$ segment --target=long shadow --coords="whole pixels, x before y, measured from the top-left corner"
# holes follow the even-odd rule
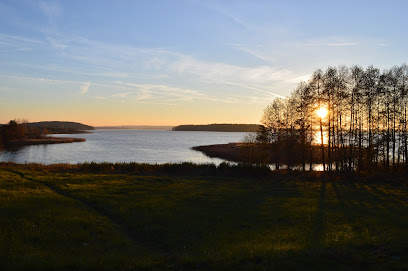
[[[182,237],[180,242],[172,245],[173,249],[180,249],[180,244],[186,244],[187,250],[190,249],[196,251],[205,252],[207,246],[211,246],[211,250],[227,251],[232,247],[237,248],[241,242],[254,242],[259,239],[261,243],[267,242],[268,234],[272,229],[267,226],[283,228],[288,227],[292,227],[299,222],[291,214],[286,205],[287,200],[301,196],[296,186],[280,184],[274,184],[274,186],[267,186],[260,188],[248,187],[238,192],[227,191],[223,192],[225,196],[219,194],[214,198],[210,198],[194,199],[194,203],[183,213],[188,215],[191,220],[191,225],[183,225],[183,219],[170,221],[170,225],[180,224],[178,225],[183,228],[183,233],[197,238],[188,238]],[[189,206],[189,200],[183,199],[178,202],[178,207]],[[201,225],[195,220],[200,220],[200,217],[208,215]],[[176,232],[181,232],[177,228]]]
[[[405,198],[405,203],[403,199],[402,201],[397,195],[390,194],[380,190],[376,185],[368,183],[366,183],[366,186],[371,189],[374,193],[382,197],[387,200],[387,202],[393,203],[396,206],[403,206],[406,202],[407,198]],[[407,197],[408,195],[404,195]]]
[[[332,181],[331,184],[332,186],[338,201],[341,209],[342,209],[343,213],[351,223],[350,209],[351,210],[354,208],[358,208],[358,206],[345,199],[344,195],[345,193],[344,189],[341,189],[336,181]]]
[[[372,201],[368,201],[367,198],[368,194],[354,183],[339,183],[333,180],[331,183],[339,205],[347,222],[351,223],[355,223],[359,219],[357,214],[362,214],[366,215],[370,213],[375,214],[377,211],[376,206],[373,206]]]
[[[335,181],[331,182],[335,193],[340,205],[345,212],[348,213],[348,211],[358,209],[363,209],[368,207],[363,205],[365,200],[366,199],[362,198],[359,194],[363,191],[357,187],[355,183],[339,183]]]
[[[286,210],[279,204],[284,204],[286,198],[299,196],[297,189],[283,190],[279,184],[279,190],[266,184],[259,187],[247,180],[233,180],[227,177],[225,180],[209,181],[193,188],[193,194],[181,194],[171,199],[170,205],[152,209],[147,213],[143,213],[145,210],[125,211],[128,215],[123,218],[125,224],[131,225],[149,243],[159,247],[173,255],[180,254],[201,253],[208,245],[212,246],[211,251],[229,245],[232,239],[235,243],[247,236],[259,233],[256,229],[265,230],[264,221],[274,216],[275,212],[279,215]],[[271,216],[261,212],[263,204],[271,198],[278,199],[278,204],[274,201]],[[165,193],[171,194],[171,188]],[[288,224],[293,221],[289,218]]]
[[[375,200],[377,209],[378,208],[388,212],[391,215],[395,217],[396,214],[401,217],[407,217],[408,213],[408,207],[399,199],[394,195],[391,195],[380,190],[373,184],[365,184],[363,187],[371,196]],[[407,220],[401,220],[403,221],[407,221],[408,224]]]
[[[146,241],[134,232],[129,226],[107,212],[103,208],[84,199],[77,196],[73,195],[67,191],[59,188],[55,186],[48,182],[43,181],[39,181],[35,179],[25,176],[25,174],[21,172],[13,170],[8,171],[15,174],[28,181],[43,185],[45,186],[55,193],[59,195],[76,201],[81,203],[84,207],[91,210],[100,216],[104,217],[121,232],[121,234],[131,241],[137,245],[142,245],[149,250],[153,251],[157,253],[163,253],[163,251],[154,246],[149,245]]]
[[[310,239],[307,243],[307,246],[317,248],[317,247],[321,247],[323,244],[324,234],[326,230],[325,220],[326,204],[325,202],[326,200],[327,179],[323,176],[321,179],[321,184],[320,189],[317,209],[314,217],[312,221],[312,234]]]
[[[338,184],[334,182],[332,184],[340,205],[344,213],[345,218],[353,225],[358,222],[358,220],[363,219],[364,223],[369,223],[370,219],[374,219],[383,222],[377,222],[383,225],[383,223],[395,226],[401,228],[408,227],[408,220],[406,218],[408,214],[408,207],[403,205],[391,195],[378,189],[378,187],[374,184],[368,184],[364,183],[354,184],[349,183],[345,184]]]
[[[266,191],[263,192],[250,190],[244,191],[225,193],[224,197],[220,194],[216,194],[214,199],[211,196],[211,192],[206,196],[202,198],[186,198],[176,200],[176,205],[169,208],[168,213],[154,215],[153,220],[155,224],[168,229],[165,231],[155,231],[155,229],[146,229],[151,243],[160,243],[163,249],[173,251],[199,250],[204,243],[209,243],[213,242],[215,246],[220,245],[225,235],[232,234],[237,232],[250,230],[259,219],[257,211],[270,195],[270,192]],[[174,213],[174,210],[180,210],[180,213]]]
[[[149,208],[133,209],[132,205],[124,205],[123,208],[128,209],[123,212],[117,210],[118,206],[110,204],[116,201],[104,201],[104,198],[84,198],[50,183],[29,178],[20,172],[13,172],[32,182],[37,182],[47,186],[53,191],[63,196],[76,200],[101,215],[108,218],[122,233],[137,244],[143,245],[150,250],[170,257],[194,250],[199,250],[201,245],[209,240],[214,239],[217,245],[224,236],[225,231],[230,229],[235,232],[250,230],[259,218],[256,212],[269,196],[276,191],[256,189],[246,180],[242,180],[242,184],[238,183],[233,185],[234,191],[229,191],[215,192],[213,195],[204,188],[205,196],[198,197],[193,193],[193,197],[183,195],[179,198],[172,198],[172,205]],[[219,185],[213,181],[205,185],[214,186]],[[158,179],[158,185],[162,184],[164,180]],[[291,196],[296,196],[296,192],[291,190]],[[165,195],[171,195],[170,189]],[[129,200],[132,196],[128,194]],[[238,191],[234,190],[238,187]]]

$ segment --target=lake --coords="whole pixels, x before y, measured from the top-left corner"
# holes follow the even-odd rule
[[[15,151],[10,151],[6,150],[0,151],[0,161],[8,161],[18,163],[32,162],[46,164],[62,163],[101,162],[124,162],[157,163],[181,162],[188,161],[196,163],[213,163],[218,164],[222,162],[222,159],[210,158],[199,152],[191,150],[193,146],[217,144],[223,144],[242,141],[244,137],[247,133],[239,132],[202,132],[151,130],[121,130],[96,130],[89,134],[67,135],[53,135],[53,136],[86,138],[86,142],[63,144],[39,145],[27,146]]]

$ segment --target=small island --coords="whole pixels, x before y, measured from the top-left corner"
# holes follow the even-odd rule
[[[58,121],[38,122],[31,123],[12,120],[7,124],[0,126],[0,148],[12,148],[25,146],[29,145],[50,144],[72,143],[77,142],[82,142],[87,141],[83,138],[63,137],[53,137],[48,135],[53,134],[72,134],[89,133],[89,130],[94,130],[94,127],[74,122],[62,122]]]

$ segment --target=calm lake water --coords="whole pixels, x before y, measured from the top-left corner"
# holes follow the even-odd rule
[[[213,158],[208,158],[200,152],[189,149],[193,146],[219,144],[242,141],[246,133],[234,132],[195,132],[152,130],[96,130],[91,134],[67,135],[52,135],[54,136],[86,138],[86,142],[63,144],[41,145],[27,146],[15,151],[0,151],[0,161],[9,161],[19,163],[31,162],[47,164],[62,163],[101,162],[136,162],[157,163],[180,162],[189,161],[197,163],[205,163],[209,162],[218,164],[224,160]]]

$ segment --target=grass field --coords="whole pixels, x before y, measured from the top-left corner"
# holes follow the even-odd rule
[[[263,178],[254,178],[166,176],[150,176],[32,170],[24,166],[9,166],[0,166],[0,269],[55,270],[282,270],[408,270],[408,182],[402,177],[375,176],[375,180],[368,177],[354,177],[352,181],[342,175],[318,173],[276,173]]]

